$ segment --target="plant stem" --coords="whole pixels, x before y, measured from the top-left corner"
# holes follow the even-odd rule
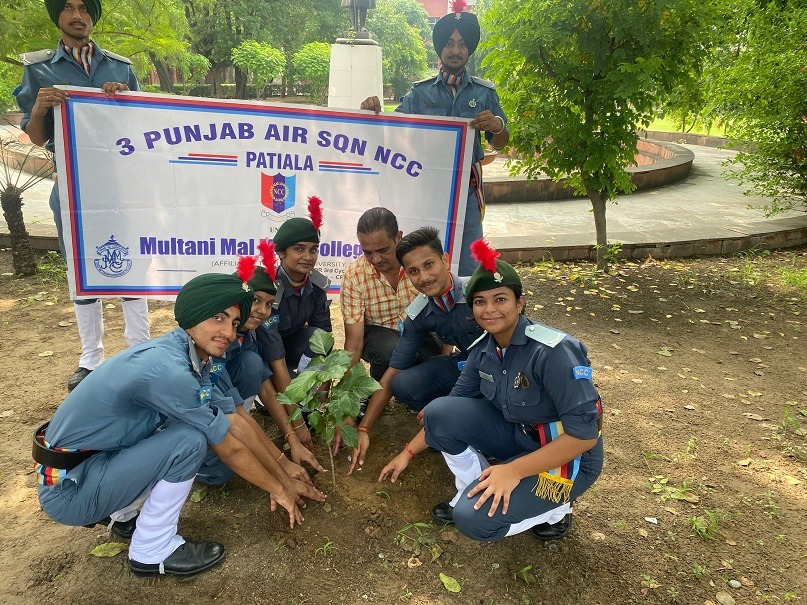
[[[332,475],[332,479],[333,487],[336,488],[335,470],[333,452],[332,442],[326,443],[328,450]]]

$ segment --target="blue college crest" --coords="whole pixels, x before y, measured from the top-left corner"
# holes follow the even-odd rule
[[[100,258],[96,258],[94,262],[95,266],[99,273],[107,277],[116,278],[123,276],[130,271],[133,262],[125,257],[129,254],[129,248],[122,246],[112,235],[109,240],[100,246],[95,247]]]

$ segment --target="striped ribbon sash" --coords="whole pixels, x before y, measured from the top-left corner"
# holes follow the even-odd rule
[[[539,473],[536,484],[532,490],[537,497],[559,504],[569,502],[574,481],[579,471],[582,453],[569,462],[554,469]],[[531,425],[530,430],[532,437],[542,448],[563,433],[563,427],[560,421],[549,423]]]

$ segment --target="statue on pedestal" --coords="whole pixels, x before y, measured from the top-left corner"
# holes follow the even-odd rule
[[[368,9],[376,8],[376,0],[341,0],[341,6],[350,8],[352,24],[350,31],[357,32],[366,32],[366,21]]]

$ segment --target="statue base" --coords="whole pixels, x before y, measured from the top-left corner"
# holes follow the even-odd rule
[[[370,45],[379,46],[379,43],[371,38],[369,32],[358,32],[361,33],[366,34],[366,37],[361,37],[357,36],[353,38],[345,37],[336,39],[336,44],[361,45]]]
[[[328,107],[359,110],[362,101],[371,96],[376,96],[383,100],[382,59],[382,49],[375,40],[361,39],[339,39],[331,47]]]

